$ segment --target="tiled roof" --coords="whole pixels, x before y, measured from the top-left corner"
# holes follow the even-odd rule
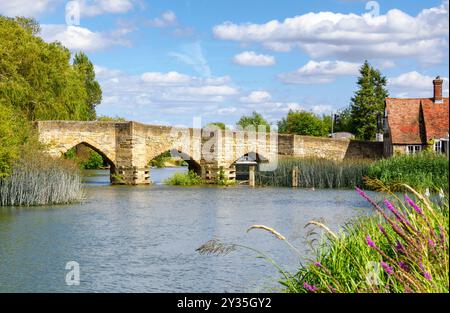
[[[444,103],[434,103],[433,99],[425,98],[414,98],[410,99],[392,98],[386,98],[386,109],[391,138],[393,144],[424,144],[429,140],[435,138],[443,138],[447,136],[449,129],[449,105],[448,98],[444,98]]]
[[[445,138],[448,134],[449,130],[449,98],[443,98],[444,102],[439,104],[440,103],[435,103],[430,99],[422,99],[422,108],[425,121],[425,128],[427,141],[431,139],[441,138]]]

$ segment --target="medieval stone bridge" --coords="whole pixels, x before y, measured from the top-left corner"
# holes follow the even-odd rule
[[[34,123],[38,131],[40,141],[45,144],[49,154],[55,157],[60,157],[70,149],[80,144],[88,146],[99,153],[110,164],[111,182],[115,184],[127,184],[134,185],[150,183],[150,173],[149,164],[152,159],[169,150],[174,154],[180,156],[188,162],[190,169],[194,170],[206,180],[215,180],[221,173],[231,180],[235,179],[235,162],[243,156],[252,155],[256,158],[263,170],[270,171],[276,169],[278,158],[290,156],[299,157],[314,157],[341,160],[347,158],[378,158],[382,156],[383,150],[383,143],[341,140],[313,137],[249,131],[224,131],[217,128],[200,129],[147,125],[135,122],[64,121],[38,121]]]

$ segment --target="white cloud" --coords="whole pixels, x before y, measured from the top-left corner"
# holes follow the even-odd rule
[[[108,13],[113,14],[125,13],[133,9],[133,0],[112,0],[114,1],[108,0],[78,0],[79,4],[80,12],[81,16],[95,16]]]
[[[412,71],[410,72],[404,73],[396,77],[388,78],[388,86],[390,90],[394,91],[394,94],[391,96],[404,97],[433,97],[433,81],[435,77],[424,75],[416,71]],[[443,77],[444,82],[443,91],[444,96],[448,96],[449,92],[449,78]]]
[[[91,51],[100,50],[115,45],[119,45],[126,46],[130,43],[122,37],[129,32],[128,30],[124,32],[116,31],[111,33],[95,32],[83,27],[77,26],[68,26],[60,24],[41,24],[41,31],[40,35],[45,41],[50,42],[58,41],[62,43],[62,45],[73,51],[83,50],[84,51]]]
[[[173,84],[188,83],[191,81],[191,77],[187,75],[181,74],[177,72],[172,71],[172,72],[165,73],[155,72],[148,72],[141,75],[141,76],[142,81],[149,83],[158,84]]]
[[[176,24],[177,19],[176,14],[172,11],[165,11],[161,16],[149,21],[149,25],[153,27],[162,28],[172,26]]]
[[[338,76],[357,75],[360,65],[361,64],[342,61],[324,61],[318,62],[314,61],[310,61],[300,68],[293,72],[280,74],[279,77],[283,82],[293,84],[319,84],[328,83],[334,81]]]
[[[264,47],[279,51],[288,51],[294,47],[298,46],[313,58],[335,57],[346,60],[360,61],[366,58],[374,58],[417,57],[423,62],[434,63],[440,62],[448,53],[448,37],[449,33],[448,8],[448,0],[446,0],[439,6],[423,10],[416,16],[411,16],[401,10],[395,9],[388,11],[385,15],[373,16],[369,13],[361,15],[328,12],[310,13],[285,19],[284,21],[273,20],[263,24],[236,24],[229,22],[217,25],[213,29],[214,36],[219,39],[236,41],[244,43],[261,43]]]
[[[3,15],[12,17],[19,16],[35,17],[51,8],[56,4],[58,0],[0,0],[0,14]]]
[[[241,102],[248,103],[261,103],[270,101],[272,97],[270,93],[266,91],[252,91],[248,96],[242,97],[240,99]]]
[[[255,52],[251,51],[246,51],[236,55],[233,59],[234,63],[244,66],[270,66],[275,65],[276,62],[274,57],[269,55],[257,54]]]

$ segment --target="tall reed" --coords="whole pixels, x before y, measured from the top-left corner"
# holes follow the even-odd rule
[[[25,152],[20,159],[16,162],[10,175],[7,177],[0,179],[0,206],[30,206],[54,204],[63,204],[80,201],[84,196],[81,179],[81,175],[76,164],[68,160],[60,159],[53,159],[38,151],[33,153]]]
[[[351,159],[342,161],[325,160],[327,159],[309,158],[301,159],[295,158],[285,158],[279,160],[277,169],[272,172],[266,172],[256,171],[255,176],[256,184],[261,186],[292,187],[292,171],[294,167],[298,167],[299,171],[298,182],[298,187],[309,188],[352,188],[356,186],[364,186],[363,178],[367,173],[371,161]]]

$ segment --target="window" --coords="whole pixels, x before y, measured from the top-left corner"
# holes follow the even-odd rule
[[[420,145],[408,145],[406,148],[406,153],[409,154],[414,154],[418,153],[422,150],[422,146]]]
[[[438,140],[435,140],[434,145],[434,150],[435,152],[440,153],[447,154],[448,152],[449,140],[447,139],[442,139]]]

